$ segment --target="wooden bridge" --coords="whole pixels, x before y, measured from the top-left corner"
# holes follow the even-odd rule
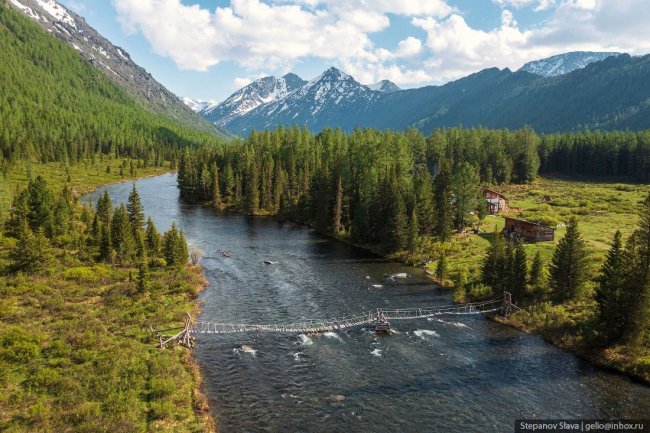
[[[375,331],[390,332],[390,321],[401,320],[409,320],[429,318],[441,315],[471,315],[497,313],[508,315],[514,307],[509,293],[504,293],[503,297],[481,302],[431,307],[426,308],[390,309],[377,309],[341,318],[321,320],[309,320],[295,323],[257,324],[232,324],[218,323],[194,319],[188,314],[183,327],[153,331],[159,336],[159,347],[163,348],[168,343],[177,342],[187,347],[192,347],[194,342],[194,334],[227,334],[253,332],[292,333],[315,333],[330,332],[359,326],[372,324]],[[163,335],[164,332],[182,329],[175,335]]]

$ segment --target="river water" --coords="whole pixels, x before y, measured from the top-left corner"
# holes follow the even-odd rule
[[[205,379],[204,387],[221,432],[513,432],[516,418],[647,418],[650,413],[650,388],[630,382],[626,378],[602,371],[534,337],[497,324],[479,316],[454,316],[433,320],[395,322],[396,335],[378,336],[363,327],[317,336],[285,334],[200,335],[195,351]],[[324,238],[303,227],[270,219],[218,213],[206,206],[185,205],[179,201],[175,175],[165,175],[136,182],[147,214],[152,216],[160,231],[167,229],[174,220],[185,232],[189,243],[203,251],[202,263],[209,284],[201,296],[202,319],[220,323],[284,323],[344,316],[376,308],[403,308],[450,304],[451,295],[427,281],[421,271],[391,262],[350,246]],[[129,182],[106,187],[115,202],[125,201],[131,189]],[[392,281],[384,275],[407,271],[409,279]],[[230,251],[231,258],[222,258],[219,249]],[[264,260],[278,261],[276,265],[263,265]],[[89,196],[95,201],[102,189]]]

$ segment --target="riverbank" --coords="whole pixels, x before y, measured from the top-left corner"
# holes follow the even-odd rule
[[[15,272],[11,253],[16,247],[16,239],[0,236],[0,316],[7,325],[0,329],[0,420],[0,431],[24,431],[165,432],[190,431],[211,433],[217,430],[201,387],[202,379],[194,354],[180,347],[159,350],[149,327],[159,328],[180,323],[187,312],[199,313],[197,298],[206,283],[201,267],[189,265],[182,269],[155,267],[148,270],[148,288],[144,293],[137,290],[138,267],[134,265],[114,265],[93,262],[75,248],[51,246],[51,259],[46,267],[35,272]],[[76,182],[77,193],[90,191],[109,180],[104,176],[87,173],[92,182]],[[32,166],[32,174],[60,181],[62,173],[51,166]],[[154,175],[163,169],[152,169],[141,174]],[[87,230],[78,226],[80,232]]]

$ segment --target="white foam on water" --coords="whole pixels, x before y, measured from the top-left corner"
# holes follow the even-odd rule
[[[327,338],[331,338],[336,339],[340,341],[344,341],[342,339],[337,333],[333,332],[326,332],[322,334]]]
[[[470,329],[472,328],[462,322],[446,321],[441,319],[433,318],[429,318],[426,320],[430,321],[434,321],[448,325],[460,328],[465,328]]]
[[[297,361],[299,361],[301,357],[304,354],[301,352],[297,352],[293,354],[294,359]]]
[[[304,334],[299,334],[299,337],[301,341],[300,344],[302,344],[304,346],[309,346],[313,344],[313,340],[311,338]]]
[[[383,288],[383,285],[379,284],[374,284],[369,287],[373,288],[378,289],[380,288]]]
[[[258,351],[254,349],[250,346],[246,345],[243,345],[239,348],[235,348],[234,347],[233,352],[237,354],[242,353],[246,353],[250,354],[254,357],[256,357],[256,352]]]
[[[420,330],[416,330],[412,333],[420,338],[425,339],[425,336],[431,336],[439,338],[441,336],[435,331],[431,330],[419,329]]]
[[[375,356],[379,357],[383,356],[381,354],[381,349],[375,349],[369,353],[371,353],[371,354]]]

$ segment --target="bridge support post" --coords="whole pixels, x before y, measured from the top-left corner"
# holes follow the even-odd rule
[[[512,296],[510,292],[504,292],[503,297],[503,304],[501,308],[502,310],[501,312],[503,317],[506,318],[509,316],[513,309],[512,298]]]
[[[184,325],[183,329],[177,334],[164,340],[162,336],[160,336],[160,342],[158,347],[162,349],[169,343],[176,342],[185,347],[190,348],[194,346],[195,339],[192,335],[192,318],[188,312]]]
[[[390,334],[390,324],[386,319],[381,309],[377,309],[377,316],[375,324],[373,326],[373,331],[376,333],[383,333]]]

